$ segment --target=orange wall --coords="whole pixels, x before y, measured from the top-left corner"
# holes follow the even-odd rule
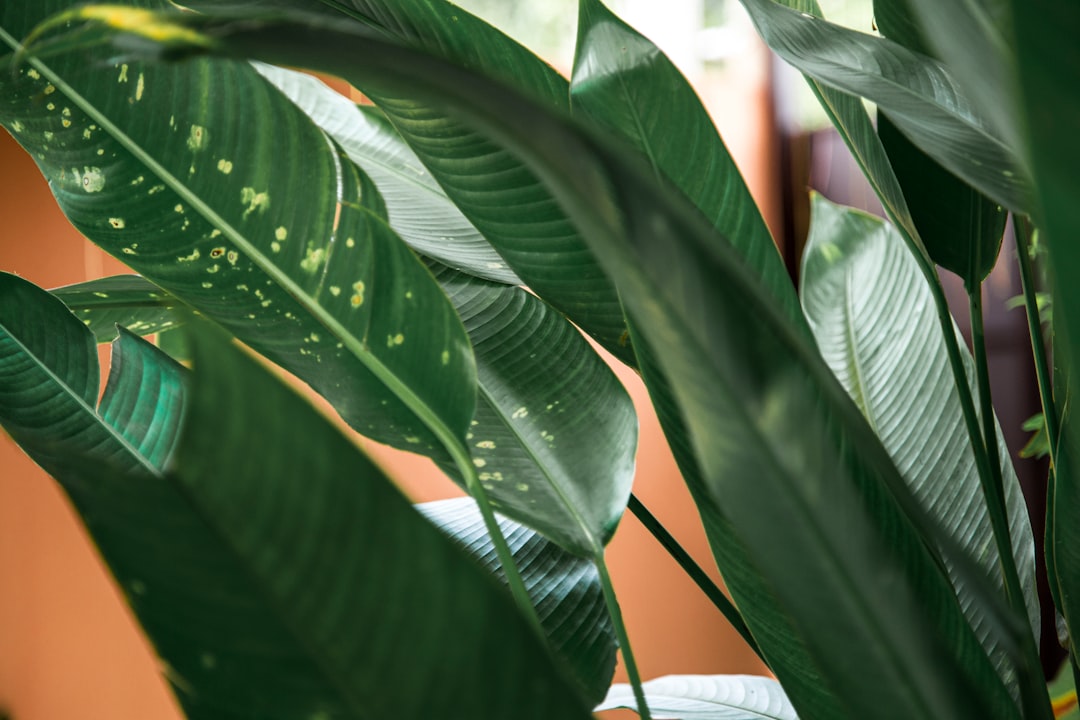
[[[131,619],[122,599],[55,483],[34,465],[0,432],[0,633],[0,710],[6,709],[14,720],[49,720],[78,717],[82,720],[172,720],[180,715],[157,671],[152,651]],[[609,561],[643,677],[674,673],[761,672],[761,667],[733,631],[635,519],[627,515],[610,547]],[[4,220],[0,244],[0,269],[15,272],[43,286],[53,287],[120,271],[118,262],[102,256],[65,223],[35,166],[6,133],[0,132],[0,215]],[[641,417],[641,436],[635,492],[704,566],[712,567],[704,535],[639,381],[627,370],[619,375],[632,392]],[[717,118],[757,197],[770,198],[771,169],[769,165],[762,79],[751,78],[749,107],[743,87],[738,112]],[[418,501],[458,494],[455,488],[435,472],[428,461],[374,449],[394,477],[410,479],[406,489]]]

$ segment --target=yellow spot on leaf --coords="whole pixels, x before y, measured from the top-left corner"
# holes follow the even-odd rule
[[[496,445],[493,441],[487,440],[476,443],[476,448],[489,449],[495,449]]]
[[[127,78],[128,68],[128,64],[122,64],[120,69],[120,73],[118,79],[118,83],[124,83],[128,82],[128,76]]]
[[[135,100],[140,101],[143,95],[145,87],[145,82],[143,73],[140,72],[138,76],[135,95]]]
[[[325,248],[309,248],[304,259],[300,263],[301,269],[309,273],[315,273],[321,266],[325,260]]]
[[[241,191],[241,202],[247,206],[247,208],[244,213],[245,218],[257,210],[262,214],[269,207],[270,199],[267,192],[257,192],[253,187],[244,187]]]
[[[224,174],[230,174],[233,168],[233,163],[225,159],[219,159],[217,165],[217,169]]]
[[[404,334],[398,333],[392,336],[388,336],[387,341],[387,346],[392,347],[399,346],[403,344],[405,339]]]
[[[487,463],[485,459],[481,458],[474,458],[473,463],[475,467],[480,468],[485,467]]]
[[[110,217],[109,220],[109,224],[115,229],[123,229],[125,226],[125,222],[123,218]]]
[[[199,151],[205,148],[208,142],[208,131],[202,126],[193,123],[190,129],[189,136],[187,142],[187,147],[193,151]]]

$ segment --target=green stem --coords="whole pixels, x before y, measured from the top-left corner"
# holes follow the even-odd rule
[[[611,579],[606,564],[603,552],[599,552],[592,558],[599,575],[605,599],[614,627],[628,675],[638,707],[638,714],[644,720],[651,720],[651,715],[644,694],[640,678],[622,615]]]
[[[724,616],[759,658],[767,664],[757,644],[738,609],[687,552],[637,497],[632,494],[629,501],[629,509],[680,566]]]
[[[989,464],[991,484],[984,487],[1008,603],[1024,622],[1020,635],[1024,657],[1019,659],[1020,689],[1026,708],[1032,713],[1031,717],[1053,717],[1037,651],[1031,632],[1027,630],[1028,618],[1025,597],[1019,577],[1012,549],[1001,466],[998,450],[996,422],[992,403],[981,298],[982,287],[980,282],[974,289],[968,291],[971,322],[972,342],[981,415],[983,426],[983,442]]]
[[[1031,245],[1031,229],[1027,220],[1013,215],[1013,225],[1027,319],[1046,430],[1049,441],[1051,466],[1055,468],[1056,444],[1059,430],[1058,419],[1053,397],[1052,382],[1042,331],[1041,319],[1039,314],[1034,277],[1030,255]]]

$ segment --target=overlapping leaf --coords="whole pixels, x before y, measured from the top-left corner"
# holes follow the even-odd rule
[[[656,679],[643,684],[652,717],[676,720],[798,720],[795,712],[779,683],[770,678],[744,675],[721,675],[715,676],[673,675]],[[619,708],[636,709],[631,689],[626,685],[617,685],[612,687],[605,701],[596,710],[603,710]]]
[[[120,326],[140,335],[151,334],[175,328],[179,320],[177,310],[181,305],[178,300],[140,276],[129,275],[109,277],[54,289],[51,293],[65,303],[89,328],[98,342],[109,342],[117,336],[116,326]]]
[[[55,299],[26,282],[5,273],[0,284],[0,421],[33,457],[56,476],[75,503],[163,661],[164,672],[189,718],[332,716],[426,718],[452,706],[473,717],[589,717],[576,686],[563,678],[504,593],[463,553],[415,513],[380,472],[309,407],[253,362],[213,335],[195,345],[199,372],[189,393],[183,369],[147,343],[123,332],[114,347],[114,363],[100,409],[95,413],[97,355],[90,332]],[[534,567],[537,586],[569,598],[592,597],[581,573],[552,588],[551,566],[571,562],[534,535],[523,544],[553,562]],[[605,666],[602,631],[590,646],[566,645],[564,651],[590,672],[592,696]]]
[[[1015,147],[1002,137],[977,107],[973,106],[964,88],[944,65],[893,42],[828,23],[821,16],[815,0],[742,0],[763,38],[782,58],[818,82],[869,99],[888,112],[894,123],[915,145],[970,184],[1009,209],[1022,211],[1031,208],[1030,181],[1016,154]]]
[[[475,371],[467,337],[454,311],[426,269],[388,227],[382,202],[374,186],[307,117],[245,64],[210,61],[170,67],[106,62],[103,54],[92,60],[82,51],[32,62],[0,77],[0,120],[36,159],[67,216],[88,237],[324,394],[349,424],[382,442],[443,457],[452,438],[462,442],[473,413]],[[0,13],[0,33],[11,48],[49,13],[72,3],[5,4]]]
[[[373,35],[354,30],[296,21],[236,24],[186,17],[218,51],[276,59],[304,57],[310,65],[362,82],[380,83],[442,102],[519,154],[548,184],[620,286],[622,296],[657,355],[680,403],[707,484],[802,635],[823,676],[855,717],[1014,717],[1016,710],[961,613],[945,577],[902,510],[917,514],[906,488],[884,450],[817,355],[779,313],[733,250],[725,252],[697,211],[663,187],[644,180],[642,169],[554,113],[473,73]],[[808,587],[816,588],[815,602],[805,602]]]
[[[616,639],[595,567],[588,560],[572,556],[537,533],[501,516],[498,521],[534,603],[541,623],[549,638],[554,651],[574,672],[574,676],[584,685],[587,703],[594,704],[602,699],[610,686],[615,667]],[[417,509],[430,521],[455,541],[489,571],[504,579],[500,563],[475,502],[465,497],[417,505]]]
[[[810,233],[803,261],[801,298],[822,355],[878,435],[916,496],[949,535],[981,566],[988,581],[1003,590],[998,555],[978,475],[929,292],[921,274],[894,229],[874,217],[836,206],[816,194],[813,199]],[[1039,608],[1035,579],[1034,542],[1025,502],[1000,429],[997,438],[1000,454],[1015,562],[1023,584],[1031,627],[1038,636]],[[962,576],[954,579],[964,611],[1006,681],[1016,681],[1011,660],[998,644],[994,620],[966,587]],[[965,350],[964,359],[969,373],[973,374],[973,361]]]

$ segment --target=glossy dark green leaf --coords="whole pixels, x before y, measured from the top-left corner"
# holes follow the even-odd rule
[[[121,326],[139,335],[147,335],[175,328],[180,321],[176,310],[183,306],[176,298],[139,276],[125,275],[109,277],[54,289],[49,292],[65,303],[71,311],[87,325],[99,343],[112,341],[117,335],[116,325]]]
[[[602,700],[610,685],[615,666],[616,640],[596,569],[590,561],[569,554],[534,531],[500,516],[498,521],[555,652],[574,673],[584,687],[586,700],[591,705]],[[467,497],[421,504],[416,507],[425,517],[457,543],[488,570],[504,580],[501,565],[475,502]]]
[[[996,264],[1002,241],[1007,214],[1000,206],[945,169],[902,135],[887,114],[878,114],[878,131],[923,243],[934,262],[961,277],[967,288],[974,289],[990,274]]]
[[[796,714],[779,683],[770,678],[744,675],[673,675],[656,679],[643,684],[652,718],[678,720],[797,720]],[[612,687],[606,699],[596,710],[605,710],[618,708],[637,709],[630,686],[621,684]]]
[[[814,349],[774,306],[768,292],[690,204],[648,178],[647,170],[559,115],[475,73],[351,27],[330,28],[297,18],[243,24],[185,16],[182,21],[201,29],[200,43],[212,42],[217,50],[287,63],[302,57],[313,67],[352,79],[382,84],[442,103],[514,151],[543,177],[619,285],[622,298],[657,355],[679,401],[706,484],[803,639],[827,685],[842,698],[851,717],[1016,717],[1014,706],[964,618],[943,571],[905,513],[919,512],[889,457]],[[806,602],[807,588],[815,588],[814,602]]]
[[[598,0],[580,0],[577,49],[571,87],[572,111],[617,134],[645,157],[657,176],[667,178],[688,197],[726,238],[738,249],[770,289],[793,323],[804,324],[794,289],[770,233],[744,181],[701,101],[678,69],[653,43],[615,16]]]
[[[575,687],[564,679],[504,591],[421,517],[375,467],[311,407],[255,363],[206,334],[195,343],[195,380],[190,419],[178,450],[174,474],[209,523],[259,586],[285,626],[293,629],[338,691],[331,706],[308,706],[307,711],[362,717],[431,718],[452,710],[464,717],[589,717]]]
[[[462,318],[476,352],[478,380],[476,411],[467,440],[480,481],[498,510],[540,531],[574,553],[587,556],[597,555],[611,538],[627,504],[632,483],[637,439],[637,420],[631,400],[611,370],[573,326],[541,300],[519,288],[504,286],[433,264],[432,271]],[[452,466],[444,469],[455,476]]]
[[[895,230],[875,217],[835,205],[814,194],[809,238],[803,259],[801,298],[823,357],[871,425],[916,496],[943,529],[980,566],[989,583],[1004,591],[990,520],[930,293],[920,271]],[[1026,504],[999,427],[998,440],[1014,556],[1023,587],[1032,631],[1038,635],[1039,611],[1033,537]],[[1015,684],[1015,671],[997,633],[993,617],[961,577],[954,575],[954,585],[967,617],[1007,684]],[[974,363],[965,348],[963,356],[969,376],[974,377]]]
[[[974,289],[993,270],[1000,248],[1007,215],[997,204],[979,193],[920,150],[899,131],[886,113],[878,115],[878,131],[926,249],[934,262],[960,276],[968,288]],[[908,0],[877,0],[874,7],[878,28],[882,35],[915,52],[931,54],[909,6]]]
[[[69,219],[89,238],[325,395],[348,423],[385,443],[445,458],[447,444],[462,443],[473,413],[475,370],[465,329],[427,270],[386,224],[385,208],[374,186],[309,119],[246,64],[207,60],[175,67],[110,62],[106,53],[88,56],[85,50],[58,55],[0,74],[0,120],[37,161]],[[56,1],[0,8],[0,36],[11,47],[51,12],[73,3]]]
[[[968,97],[964,87],[944,65],[893,42],[829,23],[820,17],[815,0],[742,0],[766,43],[786,61],[823,84],[874,101],[891,119],[907,138],[942,165],[1002,205],[1021,212],[1031,208],[1030,182],[1012,144],[995,129]]]
[[[319,127],[337,142],[349,157],[372,178],[385,202],[391,227],[416,251],[463,272],[506,284],[521,284],[519,279],[490,245],[451,202],[415,154],[385,119],[376,112],[365,111],[310,75],[257,63],[255,69],[289,98]]]
[[[1014,102],[1024,130],[1023,143],[1036,184],[1037,210],[1033,216],[1049,251],[1048,267],[1054,282],[1054,322],[1055,404],[1061,414],[1061,438],[1050,438],[1057,449],[1048,506],[1048,563],[1051,580],[1056,586],[1058,604],[1074,637],[1080,618],[1080,533],[1076,519],[1080,503],[1080,473],[1076,467],[1080,454],[1080,426],[1072,415],[1071,392],[1080,373],[1080,290],[1074,281],[1080,268],[1080,252],[1075,241],[1080,231],[1080,183],[1075,170],[1080,157],[1080,141],[1075,130],[1080,119],[1080,77],[1075,29],[1080,21],[1080,8],[1074,3],[1051,3],[1040,0],[1029,3],[1009,2],[1015,35],[1019,90]]]
[[[517,157],[441,109],[353,77],[353,82],[379,105],[453,201],[488,240],[527,286],[572,320],[622,361],[633,362],[633,354],[627,343],[625,323],[615,290],[580,237],[579,232],[541,181]],[[457,6],[443,0],[338,0],[329,4],[318,0],[273,0],[272,6],[314,11],[323,17],[349,18],[388,37],[507,82],[549,108],[568,109],[568,82],[546,63],[509,37]],[[221,4],[203,0],[188,1],[184,4],[212,10]],[[267,2],[245,3],[266,10]]]

